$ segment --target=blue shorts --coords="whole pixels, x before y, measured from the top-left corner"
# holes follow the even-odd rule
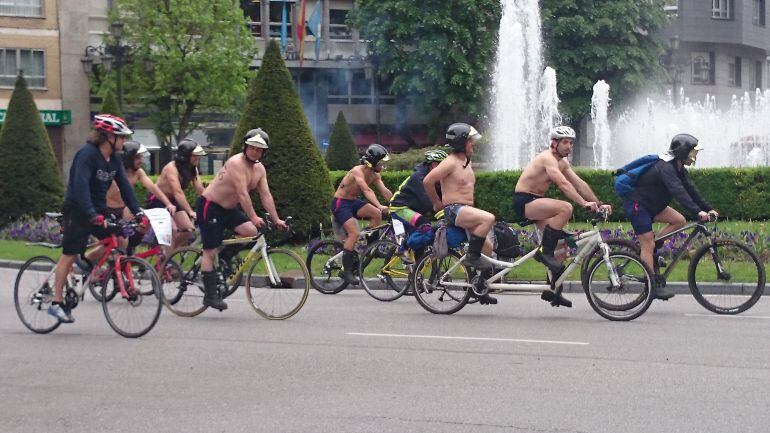
[[[627,216],[631,223],[635,233],[637,236],[646,233],[651,232],[653,228],[652,225],[654,216],[649,213],[644,206],[641,205],[638,201],[626,200],[623,204],[623,208]]]
[[[357,212],[368,203],[359,199],[344,199],[336,197],[332,199],[331,206],[331,211],[338,224],[342,225],[351,218],[357,218]]]

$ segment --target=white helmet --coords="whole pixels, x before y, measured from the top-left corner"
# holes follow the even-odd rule
[[[558,140],[565,138],[570,138],[574,140],[576,137],[575,131],[571,127],[567,126],[559,126],[552,129],[550,134],[550,138]]]

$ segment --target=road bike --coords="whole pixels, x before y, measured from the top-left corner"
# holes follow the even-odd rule
[[[141,337],[150,331],[158,321],[162,306],[160,294],[161,286],[159,279],[153,267],[142,258],[126,256],[118,247],[118,234],[124,232],[124,226],[135,226],[135,223],[125,222],[121,224],[106,223],[106,231],[109,235],[98,242],[106,251],[89,273],[84,275],[75,271],[75,265],[70,269],[65,282],[64,293],[64,307],[70,310],[76,308],[83,299],[86,289],[98,281],[103,312],[108,323],[113,330],[122,336],[130,338]],[[26,261],[21,267],[17,275],[14,286],[14,301],[17,313],[23,324],[33,332],[42,334],[51,332],[60,326],[61,322],[46,311],[54,299],[54,277],[56,261],[47,256],[36,256]],[[55,219],[61,223],[62,213],[46,213],[47,217]]]

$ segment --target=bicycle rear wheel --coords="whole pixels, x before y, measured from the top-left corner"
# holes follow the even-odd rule
[[[603,259],[595,260],[589,268],[588,273],[586,295],[591,306],[597,313],[608,320],[617,321],[630,321],[642,315],[650,306],[654,298],[653,274],[638,255],[629,252],[611,251],[607,262]],[[613,284],[611,276],[614,274],[617,278],[618,285]]]
[[[273,320],[282,320],[294,316],[303,306],[308,296],[310,285],[310,276],[305,265],[297,254],[287,249],[268,249],[267,260],[260,255],[250,269],[245,284],[247,299],[254,310],[262,317]],[[280,280],[273,283],[270,278],[271,273]],[[269,272],[269,268],[273,268],[274,272]]]
[[[754,252],[750,247],[739,241],[724,239],[716,239],[712,243],[701,246],[695,253],[689,266],[688,279],[689,286],[696,300],[705,308],[715,313],[722,314],[738,314],[752,307],[760,298],[764,292],[765,282],[765,269]]]
[[[29,259],[20,268],[15,281],[14,290],[14,301],[17,314],[23,324],[33,332],[43,334],[52,332],[61,324],[57,318],[48,314],[47,310],[53,300],[54,292],[54,269],[57,263],[48,256],[38,256]]]
[[[122,336],[129,338],[137,338],[143,336],[153,328],[159,319],[162,306],[162,288],[157,274],[153,267],[144,260],[137,257],[122,257],[120,261],[120,270],[115,265],[110,273],[109,278],[102,287],[102,308],[108,323],[113,330]],[[121,293],[119,284],[121,279],[125,293]]]
[[[470,284],[471,279],[470,272],[464,264],[460,263],[461,255],[454,250],[450,250],[449,255],[441,259],[436,259],[432,253],[424,255],[418,262],[411,276],[411,284],[414,289],[415,297],[420,305],[428,311],[435,314],[452,314],[460,310],[468,303],[471,293],[470,287],[448,286],[441,283],[448,282],[462,282]],[[444,276],[451,268],[454,268],[450,274]]]
[[[312,287],[324,294],[335,294],[340,292],[346,288],[348,283],[343,280],[340,275],[342,271],[342,259],[343,243],[336,240],[322,240],[310,249],[306,261],[306,266],[310,275]]]
[[[165,306],[176,315],[183,317],[194,317],[206,310],[207,306],[203,305],[204,289],[200,267],[200,262],[202,253],[200,249],[192,247],[183,247],[173,251],[166,259],[161,266],[163,270],[162,289],[162,299]]]
[[[410,281],[409,276],[414,264],[406,264],[403,260],[404,254],[398,244],[391,240],[380,240],[368,245],[359,264],[359,277],[366,292],[375,299],[382,301],[393,301],[401,297],[410,287]]]

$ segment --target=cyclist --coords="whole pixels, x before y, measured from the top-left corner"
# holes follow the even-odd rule
[[[106,197],[107,191],[114,180],[118,186],[122,199],[138,220],[146,224],[146,218],[141,211],[120,159],[114,153],[121,151],[126,139],[132,132],[121,118],[107,114],[99,114],[94,117],[91,132],[86,144],[78,150],[71,165],[66,193],[62,210],[63,216],[62,226],[63,230],[62,254],[56,266],[54,288],[54,301],[47,311],[63,323],[71,323],[75,321],[63,301],[63,288],[67,276],[78,255],[85,253],[90,234],[102,238],[108,235],[105,230]]]
[[[570,234],[562,230],[572,216],[573,208],[569,202],[543,197],[550,185],[554,184],[571,200],[587,210],[596,211],[600,209],[608,213],[612,212],[611,206],[603,204],[588,185],[574,172],[568,159],[572,149],[576,135],[574,130],[567,126],[557,126],[550,133],[550,148],[538,154],[524,169],[515,187],[513,202],[513,208],[522,223],[534,222],[542,234],[541,243],[534,258],[550,268],[554,281],[565,269],[560,260],[554,256],[555,248],[559,240],[567,238]],[[554,300],[555,295],[552,291],[547,290],[542,293],[541,298],[550,302]],[[571,307],[571,302],[558,295],[555,300],[559,305]]]
[[[430,222],[427,216],[433,213],[433,204],[423,185],[423,180],[427,174],[438,166],[440,162],[447,158],[448,154],[443,150],[427,150],[424,155],[424,162],[416,165],[410,177],[403,181],[390,200],[389,211],[392,216],[403,222],[408,232]],[[440,185],[437,185],[437,191],[440,197]]]
[[[635,187],[624,200],[623,206],[641,246],[641,258],[653,270],[658,262],[652,257],[657,256],[657,248],[662,246],[655,243],[652,222],[660,222],[668,224],[658,232],[658,236],[663,236],[680,228],[686,224],[685,217],[668,205],[674,198],[688,211],[703,221],[708,221],[710,216],[717,217],[719,213],[702,198],[692,182],[685,168],[695,164],[698,152],[703,149],[696,138],[689,134],[679,134],[674,136],[667,151],[660,155],[660,159],[640,176]],[[659,285],[656,289],[656,298],[666,300],[674,296],[673,292]]]
[[[202,147],[195,141],[191,139],[184,139],[179,143],[174,160],[165,165],[156,182],[157,188],[167,196],[171,204],[175,206],[176,210],[173,216],[174,228],[172,244],[170,249],[175,249],[185,244],[193,235],[194,225],[193,221],[196,217],[196,213],[188,202],[184,192],[191,183],[196,191],[197,195],[201,195],[204,189],[199,177],[197,167],[200,156],[207,155]],[[160,197],[150,192],[148,200],[147,208],[163,208],[167,207]]]
[[[474,143],[482,137],[474,127],[464,123],[456,123],[449,126],[446,133],[446,143],[452,150],[451,154],[425,176],[423,183],[425,190],[433,205],[433,210],[439,212],[443,209],[444,217],[448,225],[452,225],[465,229],[469,237],[469,243],[466,264],[482,271],[482,279],[491,277],[492,267],[480,255],[482,251],[488,255],[492,254],[493,246],[486,238],[495,223],[495,215],[474,207],[475,174],[470,166]],[[496,304],[497,300],[487,294],[479,298],[481,304]],[[441,198],[436,186],[440,182]]]
[[[389,160],[388,151],[382,146],[378,144],[371,144],[361,158],[361,164],[354,167],[344,176],[335,193],[331,203],[331,210],[333,221],[343,228],[345,233],[343,252],[343,271],[341,276],[348,284],[356,285],[360,282],[353,272],[357,258],[357,254],[354,250],[359,234],[357,219],[368,219],[372,227],[380,224],[382,220],[382,215],[388,211],[388,207],[380,203],[370,185],[374,184],[385,200],[391,200],[392,192],[384,185],[380,173],[383,168],[382,162]],[[368,201],[363,201],[358,198],[362,194]]]
[[[227,309],[227,305],[223,300],[218,287],[218,278],[214,268],[218,248],[222,242],[225,228],[230,229],[242,236],[256,236],[259,229],[266,224],[255,212],[249,192],[256,189],[259,194],[261,203],[279,229],[284,230],[288,228],[285,222],[279,218],[272,195],[268,186],[265,167],[261,162],[269,147],[269,135],[258,127],[249,131],[244,135],[243,151],[229,158],[200,196],[197,202],[197,216],[199,221],[203,252],[201,266],[204,288],[203,304],[221,310]]]

